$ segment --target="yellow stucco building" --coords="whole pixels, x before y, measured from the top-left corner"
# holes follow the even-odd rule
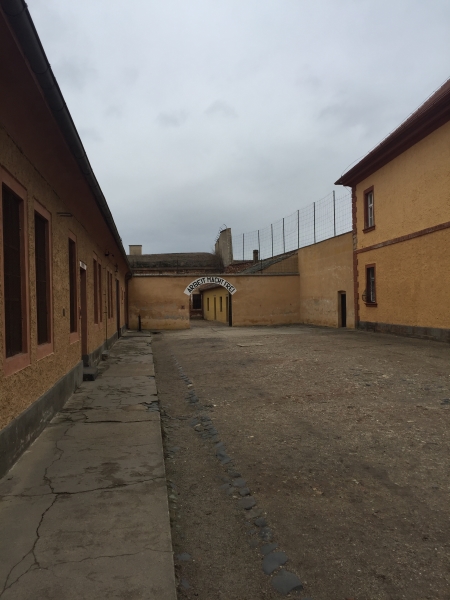
[[[83,368],[95,366],[104,350],[112,344],[126,325],[126,279],[129,269],[127,258],[111,213],[97,182],[27,10],[22,11],[19,19],[10,18],[0,7],[0,54],[9,59],[0,61],[0,89],[8,92],[0,94],[0,476],[6,471],[35,438],[83,380]]]
[[[360,328],[450,341],[450,174],[450,79],[398,128],[335,183],[351,187],[353,199],[353,243],[354,293],[357,324]]]

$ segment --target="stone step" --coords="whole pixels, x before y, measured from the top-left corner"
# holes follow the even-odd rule
[[[95,367],[83,367],[83,381],[95,381],[98,375],[98,369]]]

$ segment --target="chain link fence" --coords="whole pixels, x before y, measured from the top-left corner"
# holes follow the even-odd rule
[[[305,207],[263,229],[232,236],[233,254],[233,260],[253,260],[253,251],[258,250],[259,260],[264,260],[352,231],[352,213],[351,192],[337,197],[334,191],[324,198]]]

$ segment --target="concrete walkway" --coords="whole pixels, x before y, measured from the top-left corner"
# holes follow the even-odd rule
[[[120,339],[111,350],[109,359],[100,365],[101,375],[94,381],[84,383],[30,448],[0,482],[0,599],[5,600],[24,600],[40,598],[56,600],[119,598],[123,599],[176,600],[176,593],[159,413],[152,355],[149,336],[130,333]]]

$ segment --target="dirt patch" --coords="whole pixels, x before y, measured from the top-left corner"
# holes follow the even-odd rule
[[[448,599],[450,586],[450,554],[449,459],[450,377],[449,346],[438,343],[363,332],[306,327],[256,328],[228,328],[199,322],[189,331],[164,333],[152,339],[160,398],[166,414],[167,473],[172,485],[173,533],[180,587],[180,598],[244,598],[249,600],[280,597],[271,584],[274,574],[264,575],[261,546],[273,541],[288,557],[285,569],[298,576],[305,590],[291,593],[292,597],[326,600]],[[260,513],[250,513],[239,506],[243,500],[230,469],[240,474]],[[231,461],[223,463],[216,446],[221,440]],[[254,520],[259,517],[266,520],[260,527]]]

